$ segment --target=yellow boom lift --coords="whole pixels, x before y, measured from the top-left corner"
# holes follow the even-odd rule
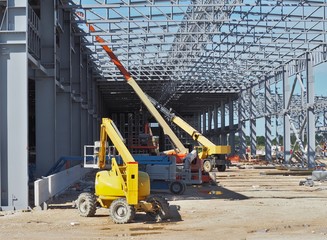
[[[111,48],[107,45],[105,40],[97,35],[95,37],[97,42],[101,44],[101,46],[111,59],[112,61],[122,74],[127,82],[133,89],[143,103],[151,114],[162,128],[165,135],[169,137],[175,148],[164,152],[167,154],[175,155],[177,157],[182,154],[183,158],[184,164],[182,178],[187,184],[197,184],[202,183],[201,169],[200,168],[194,180],[191,172],[191,164],[194,159],[196,159],[196,152],[195,150],[189,153],[188,148],[186,148],[176,135],[156,108],[151,102],[147,96],[139,86],[137,83],[113,52]],[[94,26],[89,25],[90,32],[95,32]]]
[[[150,182],[148,174],[144,172],[138,171],[138,164],[134,159],[126,147],[118,130],[112,120],[107,118],[103,118],[100,133],[100,144],[99,151],[95,151],[92,167],[96,167],[103,170],[96,173],[95,181],[95,193],[86,192],[80,194],[76,202],[77,207],[81,216],[88,217],[95,215],[97,206],[105,208],[109,208],[109,214],[113,221],[120,224],[129,222],[133,220],[135,216],[135,212],[144,212],[157,221],[169,218],[169,206],[166,200],[158,196],[150,196]],[[120,155],[123,163],[119,164],[115,156],[107,156],[107,140],[109,138]],[[111,169],[106,169],[107,165],[106,160],[108,157],[111,161]],[[87,168],[86,159],[83,165]]]
[[[227,154],[230,154],[231,150],[230,146],[226,145],[216,145],[208,139],[195,129],[183,119],[177,116],[162,105],[154,99],[149,96],[148,97],[152,104],[164,114],[167,119],[175,124],[191,136],[193,140],[197,141],[201,145],[196,147],[199,159],[203,160],[203,168],[205,172],[210,172],[213,168],[217,168],[219,172],[220,171],[225,171],[227,162],[226,157]]]

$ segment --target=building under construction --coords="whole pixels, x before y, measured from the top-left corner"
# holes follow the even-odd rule
[[[267,162],[272,162],[278,145],[284,163],[290,165],[295,162],[305,168],[316,168],[317,148],[326,141],[327,121],[327,93],[318,96],[315,92],[324,88],[315,74],[316,69],[327,61],[327,2],[323,0],[278,1],[264,0],[97,0],[0,0],[0,209],[27,209],[33,201],[31,182],[45,175],[64,156],[83,156],[83,146],[99,140],[99,128],[102,117],[110,117],[117,125],[131,151],[140,151],[140,134],[146,133],[148,124],[156,126],[156,122],[103,48],[108,45],[146,94],[181,117],[216,144],[230,146],[232,155],[237,154],[242,158],[257,156],[257,136],[264,136],[264,157]],[[160,152],[169,149],[171,144],[159,128],[154,130],[159,137]],[[183,144],[193,143],[192,138],[175,126],[171,126]],[[265,123],[259,126],[258,121]],[[98,41],[99,37],[105,42]]]

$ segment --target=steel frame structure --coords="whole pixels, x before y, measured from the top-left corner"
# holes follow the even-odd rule
[[[72,12],[58,7],[62,2],[50,0],[38,1],[8,0],[0,2],[0,73],[0,91],[1,95],[0,108],[0,210],[6,210],[27,209],[33,201],[30,197],[29,191],[35,177],[43,177],[61,156],[82,156],[82,146],[97,139],[100,120],[103,110],[103,101],[95,80],[98,74],[89,55],[89,49],[82,46],[82,38],[73,34],[77,28],[71,21]]]
[[[327,127],[326,112],[327,98],[315,96],[314,70],[316,66],[327,61],[327,0],[319,0],[150,0],[1,0],[0,5],[0,53],[1,73],[0,130],[1,208],[24,208],[28,205],[27,170],[29,156],[27,135],[35,135],[37,175],[42,176],[60,156],[78,154],[84,143],[94,140],[98,134],[96,130],[100,117],[104,115],[136,112],[143,107],[94,37],[98,35],[104,38],[145,92],[163,104],[194,121],[195,127],[200,129],[217,143],[230,143],[234,152],[238,148],[240,154],[245,155],[246,143],[245,139],[247,123],[250,127],[251,155],[256,152],[257,119],[265,118],[266,159],[270,162],[273,130],[277,123],[283,127],[285,159],[288,164],[292,156],[291,151],[295,144],[300,147],[303,157],[303,166],[314,167],[315,127],[321,132]],[[35,119],[35,133],[31,133],[29,125],[30,111]],[[90,32],[85,24],[92,24],[97,32]],[[237,132],[240,140],[239,146],[235,146]],[[296,143],[290,142],[292,135],[296,135]],[[32,100],[33,112],[30,104],[25,103]],[[84,14],[84,20],[79,17]]]
[[[256,153],[256,120],[259,116],[256,99],[260,89],[265,90],[265,107],[258,110],[265,119],[265,131],[267,159],[271,161],[271,116],[283,114],[285,158],[288,164],[291,150],[289,139],[292,131],[295,136],[309,167],[314,167],[314,131],[315,125],[313,108],[315,110],[313,67],[326,61],[326,10],[327,4],[325,0],[317,1],[304,0],[298,1],[244,0],[229,0],[225,1],[213,0],[176,1],[154,0],[145,1],[121,0],[112,1],[102,0],[90,1],[77,0],[68,2],[67,6],[83,13],[85,19],[76,18],[75,22],[91,24],[97,28],[97,32],[91,33],[86,29],[81,34],[88,38],[88,46],[93,49],[104,77],[104,81],[121,81],[122,77],[102,52],[101,47],[94,39],[94,35],[101,35],[118,55],[123,64],[129,68],[140,82],[146,82],[146,91],[151,95],[156,95],[159,101],[172,105],[184,95],[195,93],[240,93],[245,91],[249,95],[244,98],[249,100],[249,118],[241,121],[250,120],[251,155]],[[270,83],[274,81],[283,81],[283,104],[282,111],[274,112],[270,100]],[[307,100],[300,103],[293,99],[295,83],[289,92],[289,79],[295,75],[301,85],[301,93]],[[296,104],[302,116],[302,123],[299,130],[295,128],[294,111],[291,103]],[[299,139],[305,129],[310,151],[305,150],[303,144],[304,138]],[[211,109],[203,117],[203,125],[212,119]],[[225,126],[225,110],[221,108],[222,121],[221,125],[222,133]],[[306,87],[300,76],[305,71]],[[222,135],[220,141],[225,142],[226,136]],[[124,92],[124,86],[120,91]]]

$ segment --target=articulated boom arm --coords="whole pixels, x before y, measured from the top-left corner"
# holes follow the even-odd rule
[[[172,113],[158,102],[154,99],[149,96],[148,97],[154,106],[155,105],[170,121],[174,123],[182,129],[191,136],[193,140],[197,141],[199,143],[205,148],[202,154],[205,153],[205,155],[222,154],[229,154],[230,152],[230,146],[220,146],[216,145],[207,138],[200,133],[184,120],[173,113]],[[204,156],[201,158],[205,158],[208,156]]]
[[[208,139],[190,125],[184,120],[181,118],[177,116],[154,99],[152,97],[148,96],[148,97],[152,103],[153,104],[172,122],[174,123],[190,135],[193,139],[194,140],[200,143],[201,145],[205,146],[216,145]]]
[[[184,147],[182,143],[163,118],[158,111],[153,105],[148,98],[141,88],[139,86],[136,81],[132,78],[130,74],[126,69],[121,63],[117,57],[113,52],[109,46],[105,45],[101,45],[113,62],[123,75],[127,82],[133,89],[135,92],[152,115],[157,121],[162,128],[164,132],[165,135],[168,135],[172,142],[175,146],[176,147],[175,151],[178,153],[188,153],[188,149]],[[96,38],[97,42],[101,43],[105,43],[106,41],[102,38],[100,36],[96,36]],[[95,32],[95,30],[93,26],[89,26],[89,28],[91,32]]]
[[[125,164],[130,163],[136,163],[136,162],[125,145],[119,132],[114,123],[111,119],[105,118],[103,118],[102,121],[100,133],[100,144],[99,157],[98,164],[100,169],[104,169],[106,164],[105,165],[106,157],[106,150],[107,136],[109,137],[115,147],[118,151],[122,158]]]
[[[98,165],[100,169],[105,169],[107,135],[108,136],[118,151],[122,158],[124,165],[120,167],[117,163],[115,158],[112,158],[112,168],[110,172],[119,179],[118,181],[121,185],[126,197],[128,204],[137,204],[138,200],[138,178],[139,180],[138,163],[134,159],[125,145],[123,141],[119,131],[112,120],[107,118],[103,118],[102,121],[100,133],[100,145]]]

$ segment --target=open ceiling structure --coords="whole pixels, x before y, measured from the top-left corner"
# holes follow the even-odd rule
[[[307,52],[314,55],[314,66],[325,61],[326,43],[326,0],[315,1],[307,0],[294,1],[264,0],[168,0],[74,0],[67,3],[66,7],[84,15],[84,21],[76,15],[74,22],[81,28],[76,34],[84,35],[85,43],[94,57],[95,67],[99,72],[98,83],[101,87],[105,99],[110,102],[113,110],[116,108],[129,110],[134,104],[129,104],[133,91],[125,83],[122,75],[110,60],[99,43],[94,39],[96,35],[101,36],[139,83],[145,92],[168,106],[174,106],[177,111],[183,111],[178,106],[187,105],[194,94],[202,94],[202,98],[194,101],[193,111],[201,109],[212,99],[224,98],[228,95],[233,98],[241,91],[275,76],[286,63],[289,67],[290,76],[302,70],[301,63]],[[89,32],[86,23],[94,25],[96,32]]]

